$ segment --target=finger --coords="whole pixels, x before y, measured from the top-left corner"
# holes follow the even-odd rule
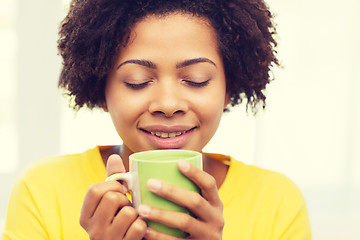
[[[181,239],[176,237],[165,234],[157,231],[151,228],[148,228],[145,237],[145,239],[150,240],[181,240]]]
[[[124,194],[126,193],[126,189],[124,189],[123,185],[116,181],[111,181],[109,182],[102,182],[94,184],[90,187],[85,197],[83,205],[81,211],[80,222],[86,223],[93,215],[104,194],[107,192],[113,191],[114,192],[118,192]]]
[[[211,205],[218,206],[222,206],[222,203],[219,196],[218,191],[216,184],[216,180],[209,174],[203,171],[186,161],[182,160],[181,159],[178,163],[178,168],[183,174],[197,185],[201,190],[201,192],[204,198],[209,201]]]
[[[216,217],[212,208],[213,208],[201,195],[196,192],[191,191],[181,188],[172,185],[162,181],[154,179],[149,179],[147,186],[150,191],[179,205],[183,206],[187,208],[194,214],[199,218],[208,221]]]
[[[99,204],[98,205],[92,218],[95,224],[97,223],[101,224],[105,226],[111,224],[113,220],[119,209],[124,208],[122,207],[130,205],[130,202],[124,194],[118,192],[114,192],[110,191],[104,194]]]
[[[189,215],[184,213],[171,211],[155,208],[149,207],[151,206],[141,205],[139,208],[139,215],[144,218],[158,222],[173,228],[176,228],[188,233],[192,236],[199,236],[204,235],[203,231],[204,227],[203,223],[202,223]]]
[[[123,162],[121,158],[118,154],[114,154],[110,155],[107,161],[107,165],[106,169],[107,171],[107,176],[109,176],[115,173],[122,173],[126,172]]]
[[[111,239],[116,239],[121,238],[118,236],[124,236],[133,222],[138,218],[138,214],[136,210],[133,207],[129,206],[125,206],[120,210],[113,220],[111,227],[112,228],[113,238]]]
[[[138,217],[131,225],[126,234],[124,238],[124,240],[135,240],[139,239],[140,240],[143,238],[147,231],[147,226],[146,222],[142,219]]]

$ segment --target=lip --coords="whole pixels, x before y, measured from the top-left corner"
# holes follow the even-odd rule
[[[147,139],[150,143],[151,145],[155,147],[155,149],[179,149],[183,147],[191,138],[191,137],[194,133],[196,131],[197,127],[182,126],[164,126],[156,125],[158,126],[153,125],[155,126],[150,126],[142,128],[138,128],[141,132]],[[166,138],[162,138],[152,134],[151,132],[173,133],[178,132],[182,132],[182,134],[178,136]]]

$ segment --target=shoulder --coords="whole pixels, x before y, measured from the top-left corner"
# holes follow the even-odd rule
[[[247,189],[248,195],[248,200],[250,200],[254,203],[255,209],[257,209],[263,213],[262,220],[266,222],[271,219],[272,224],[271,231],[273,235],[272,239],[278,239],[282,238],[291,239],[311,239],[310,223],[305,199],[299,188],[289,177],[284,174],[254,166],[244,164],[242,168],[245,176],[249,176],[243,181],[248,181],[248,185]]]
[[[76,181],[83,181],[83,178],[96,178],[102,171],[105,167],[101,165],[100,155],[98,147],[80,153],[72,154],[50,157],[38,160],[25,169],[19,177],[17,182],[21,182],[29,186],[43,187],[64,184]]]
[[[52,176],[60,171],[64,169],[68,170],[73,169],[74,166],[79,165],[82,159],[82,154],[78,153],[79,154],[73,154],[49,157],[38,160],[34,162],[25,169],[20,177],[27,179],[35,177],[43,176],[44,177],[48,176]]]
[[[236,232],[239,226],[249,226],[241,229],[249,236],[257,235],[256,239],[282,239],[284,235],[286,239],[310,239],[310,226],[305,201],[301,192],[294,182],[288,177],[283,174],[256,166],[246,164],[229,157],[230,161],[230,167],[225,181],[219,192],[225,207],[224,214],[229,222],[227,226],[226,232]]]
[[[33,163],[23,171],[16,181],[11,194],[8,209],[7,227],[6,231],[12,234],[14,234],[20,225],[29,235],[37,236],[30,239],[40,239],[39,234],[48,235],[53,239],[45,229],[52,229],[53,235],[59,236],[58,233],[62,231],[58,226],[68,228],[77,233],[76,224],[83,200],[89,186],[100,179],[106,179],[100,174],[104,174],[101,168],[102,163],[97,148],[93,148],[83,153],[51,157],[39,160]],[[28,224],[32,222],[37,224]]]
[[[285,200],[291,200],[293,203],[296,202],[300,205],[304,205],[304,200],[301,192],[294,182],[290,178],[283,174],[275,171],[269,170],[256,166],[246,164],[229,157],[230,161],[230,167],[223,186],[223,192],[227,192],[229,195],[246,196],[251,198],[266,199],[268,202],[279,203]],[[236,186],[236,191],[234,191],[234,186]]]
[[[253,165],[249,165],[231,158],[231,165],[230,169],[233,170],[228,172],[233,175],[234,178],[240,181],[248,180],[247,181],[248,184],[255,185],[270,187],[275,186],[273,187],[280,188],[278,187],[287,188],[291,188],[296,186],[290,178],[283,174],[278,172],[266,169]]]

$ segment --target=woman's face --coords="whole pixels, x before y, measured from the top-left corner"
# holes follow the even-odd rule
[[[119,135],[128,149],[133,152],[158,149],[184,149],[201,151],[215,133],[219,124],[224,109],[229,101],[226,89],[223,62],[218,50],[215,32],[206,20],[189,15],[181,14],[172,14],[165,17],[149,16],[136,24],[133,28],[127,45],[121,49],[114,68],[108,78],[105,91],[106,101],[105,111],[110,113],[113,123]]]

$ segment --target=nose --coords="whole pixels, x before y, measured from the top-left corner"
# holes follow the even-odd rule
[[[166,84],[162,84],[158,83],[153,92],[153,97],[151,102],[149,108],[150,113],[154,115],[161,115],[169,118],[175,115],[187,113],[188,109],[188,103],[185,97],[180,88],[182,88],[176,83]]]

